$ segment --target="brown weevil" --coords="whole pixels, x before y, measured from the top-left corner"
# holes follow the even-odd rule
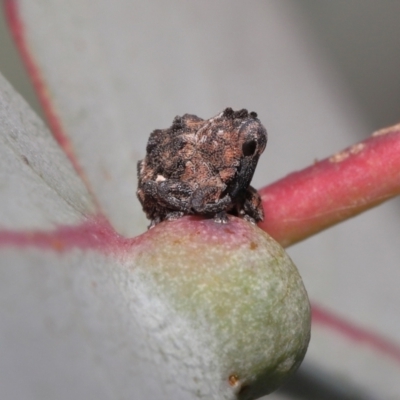
[[[229,107],[222,112],[209,120],[204,120],[194,115],[187,114],[175,117],[171,128],[153,131],[148,141],[145,158],[138,163],[138,186],[137,195],[147,216],[151,221],[149,228],[164,220],[176,219],[184,215],[201,215],[214,217],[216,222],[228,222],[228,213],[244,218],[254,223],[263,220],[263,210],[260,196],[250,184],[259,158],[267,144],[267,132],[257,117],[256,113],[245,110],[234,111]]]

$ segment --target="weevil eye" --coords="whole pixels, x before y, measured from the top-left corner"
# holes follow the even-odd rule
[[[251,140],[243,143],[242,147],[242,151],[244,156],[250,156],[254,155],[255,151],[256,151],[257,145],[256,141],[252,140]]]

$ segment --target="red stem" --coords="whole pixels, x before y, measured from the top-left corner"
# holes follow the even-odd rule
[[[93,196],[93,192],[86,176],[76,156],[71,142],[62,125],[61,120],[58,116],[56,111],[49,91],[43,78],[39,68],[29,48],[24,25],[20,16],[19,8],[17,0],[3,0],[4,12],[11,32],[23,62],[26,68],[35,90],[53,136],[65,153],[71,162],[73,166],[85,184],[89,191]],[[98,209],[101,209],[94,195],[93,198],[97,205]]]
[[[390,357],[400,364],[400,348],[398,345],[375,333],[366,329],[360,327],[349,321],[347,321],[339,316],[332,313],[314,304],[312,306],[312,317],[313,325],[320,325],[325,327],[359,344],[363,343],[373,349],[380,353]]]
[[[354,216],[390,198],[400,194],[400,124],[375,132],[371,137],[301,171],[293,173],[278,181],[260,190],[265,213],[265,219],[259,226],[266,231],[279,242],[286,247],[304,239],[346,219]]]

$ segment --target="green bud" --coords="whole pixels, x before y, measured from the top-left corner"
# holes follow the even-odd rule
[[[210,219],[202,219],[195,217],[185,217],[175,221],[161,223],[140,237],[136,247],[135,265],[136,279],[152,288],[154,304],[148,311],[157,319],[156,327],[163,326],[162,334],[152,325],[162,343],[160,347],[167,365],[171,364],[172,375],[188,386],[188,390],[210,399],[255,399],[276,390],[298,367],[304,358],[310,337],[310,307],[306,291],[297,269],[282,247],[258,227],[244,220],[230,216],[228,224],[219,224]]]

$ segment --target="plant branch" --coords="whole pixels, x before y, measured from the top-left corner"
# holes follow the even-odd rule
[[[87,177],[77,158],[72,144],[63,126],[56,110],[45,80],[29,47],[23,22],[20,15],[18,3],[16,0],[3,0],[3,7],[6,19],[11,33],[14,39],[15,43],[33,86],[46,119],[49,128],[53,136],[70,160],[74,168],[85,184],[91,194],[99,210],[100,206]]]
[[[344,150],[301,171],[293,173],[278,181],[260,190],[266,219],[258,225],[267,232],[285,247],[305,239],[335,224],[352,217],[389,199],[400,194],[400,124],[377,131],[369,138]]]
[[[320,325],[343,336],[350,341],[368,346],[381,354],[389,357],[400,363],[400,347],[396,344],[382,336],[368,329],[360,327],[354,323],[343,318],[315,304],[312,304],[312,317],[313,325]]]

